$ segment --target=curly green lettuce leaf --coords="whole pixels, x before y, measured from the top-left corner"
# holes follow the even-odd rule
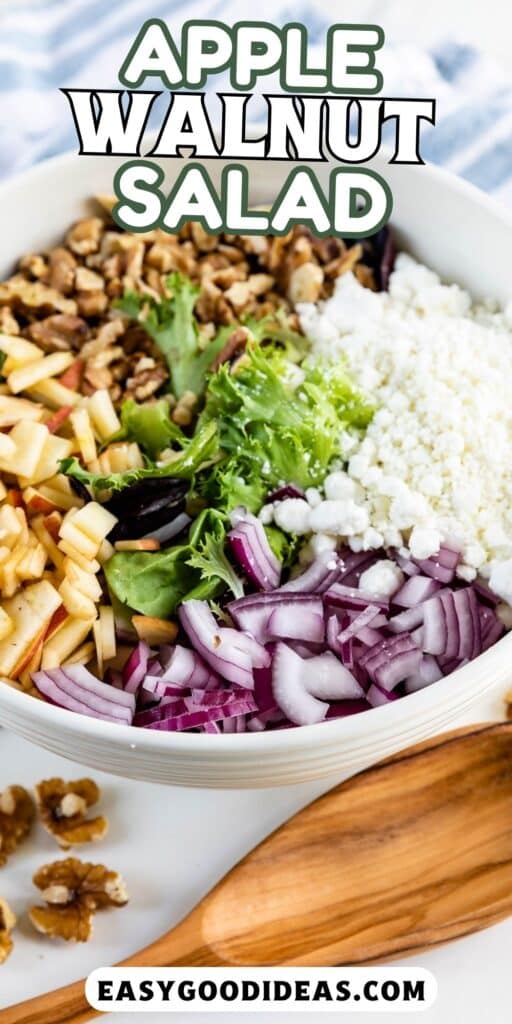
[[[132,291],[127,292],[115,305],[128,316],[139,322],[154,341],[165,357],[168,366],[172,391],[178,399],[188,391],[201,396],[205,386],[206,372],[225,343],[225,334],[221,332],[201,350],[199,343],[199,331],[194,308],[201,289],[177,271],[167,278],[167,288],[170,294],[157,301],[152,296],[140,295]]]
[[[110,593],[125,606],[144,614],[167,618],[174,615],[181,601],[195,597],[202,599],[214,599],[228,587],[241,596],[240,583],[224,554],[225,534],[224,517],[214,509],[205,509],[191,526],[187,543],[174,546],[158,552],[116,552],[104,566],[104,570]]]
[[[341,439],[343,430],[349,426],[362,430],[371,419],[374,409],[355,387],[341,364],[309,365],[306,360],[300,369],[292,365],[281,348],[270,346],[261,347],[253,343],[248,346],[245,358],[235,373],[223,365],[209,380],[205,406],[198,423],[199,430],[211,419],[217,421],[221,448],[229,456],[205,475],[200,474],[196,482],[197,489],[204,499],[226,512],[242,503],[253,512],[258,510],[269,491],[285,483],[293,483],[303,488],[320,485],[333,459],[342,457]]]
[[[301,541],[300,537],[296,535],[286,534],[280,529],[274,526],[265,526],[264,529],[271,548],[273,552],[279,560],[284,568],[289,568],[295,564]]]
[[[209,504],[218,509],[228,512],[234,508],[242,506],[254,512],[259,510],[265,499],[268,492],[268,486],[261,475],[255,472],[254,462],[250,462],[244,455],[233,454],[220,461],[209,469],[207,473],[199,473],[194,484],[200,500]]]
[[[121,430],[108,442],[126,439],[137,442],[144,451],[151,459],[155,459],[163,450],[173,444],[184,449],[188,443],[188,439],[181,429],[171,419],[169,405],[165,399],[161,399],[155,402],[146,404],[138,404],[134,399],[127,399],[122,404],[120,417],[121,421]]]
[[[242,318],[242,323],[249,331],[252,339],[260,344],[266,341],[278,343],[286,358],[293,363],[300,362],[309,351],[311,343],[309,339],[289,326],[284,309],[278,309],[275,313],[267,315],[259,319],[253,316]]]
[[[225,552],[226,542],[226,533],[224,517],[214,509],[205,510],[202,528],[202,535],[197,536],[197,529],[191,536],[190,544],[194,549],[187,564],[200,572],[202,581],[221,580],[236,598],[242,597],[244,593],[243,585],[230,562]],[[205,530],[205,522],[209,528]]]
[[[216,423],[212,420],[201,428],[182,451],[174,453],[174,458],[162,465],[153,464],[148,460],[144,467],[104,475],[90,472],[83,467],[75,456],[61,460],[60,465],[61,472],[78,480],[90,487],[95,494],[107,491],[116,492],[141,479],[169,476],[181,479],[192,479],[196,473],[219,457],[219,441]]]

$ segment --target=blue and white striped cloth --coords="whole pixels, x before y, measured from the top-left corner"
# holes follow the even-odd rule
[[[143,20],[149,16],[163,18],[176,33],[184,20],[202,17],[221,20],[228,23],[255,16],[253,6],[246,0],[152,0],[150,6],[142,0],[0,0],[0,177],[10,175],[56,153],[77,147],[69,106],[59,87],[117,87],[117,72]],[[422,152],[426,159],[442,164],[512,205],[512,80],[489,59],[470,46],[447,42],[428,52],[404,44],[393,47],[387,44],[379,56],[379,65],[384,72],[385,94],[436,97],[438,113],[436,128],[424,128]],[[275,1],[260,0],[257,17],[281,24],[291,21],[303,21],[310,29],[310,37],[321,49],[326,23],[309,5],[301,9],[280,6],[277,19]],[[210,81],[211,91],[222,91],[226,84],[220,75]],[[264,81],[266,91],[275,91],[275,84],[270,77]]]

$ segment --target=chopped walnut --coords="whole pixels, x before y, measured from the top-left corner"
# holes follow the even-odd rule
[[[104,228],[104,221],[96,216],[79,221],[69,232],[66,238],[66,242],[70,249],[78,255],[84,256],[97,251],[99,247],[100,241]]]
[[[40,815],[43,826],[57,841],[64,850],[72,846],[100,840],[106,834],[108,823],[105,817],[87,818],[87,811],[100,799],[100,791],[95,782],[89,779],[82,779],[66,783],[60,778],[54,778],[38,783],[35,788]]]
[[[8,306],[0,307],[0,333],[3,333],[16,336],[20,334],[20,325],[13,315],[11,310]]]
[[[194,311],[198,321],[200,349],[223,326],[233,324],[233,334],[219,362],[233,358],[242,346],[238,331],[240,319],[247,315],[261,318],[282,309],[289,318],[293,302],[329,297],[337,277],[351,269],[364,286],[376,289],[375,254],[367,241],[347,247],[341,238],[316,238],[308,227],[298,225],[284,236],[209,235],[198,223],[185,223],[176,235],[157,229],[139,235],[120,230],[109,218],[112,200],[101,196],[98,200],[103,216],[89,216],[72,225],[63,242],[43,254],[29,254],[20,261],[18,273],[0,286],[0,332],[31,338],[45,352],[73,350],[84,360],[84,372],[78,386],[84,396],[105,388],[118,409],[127,396],[143,402],[162,392],[169,375],[163,354],[143,327],[144,312],[138,323],[116,309],[114,304],[128,289],[157,302],[169,294],[168,274],[178,270],[200,287]],[[139,362],[144,355],[153,360],[151,365]],[[184,426],[191,422],[186,407]]]
[[[11,934],[16,924],[16,917],[5,900],[0,897],[0,965],[5,962],[12,950],[13,944]]]
[[[247,327],[238,327],[230,335],[226,343],[216,357],[211,366],[212,371],[217,370],[223,363],[231,361],[231,359],[245,349],[248,340],[251,335]]]
[[[84,383],[89,386],[91,395],[96,390],[109,389],[113,381],[113,377],[110,369],[106,366],[99,366],[94,364],[92,360],[86,364],[84,372]]]
[[[78,316],[62,314],[56,314],[35,322],[29,326],[26,332],[27,336],[45,351],[49,352],[73,349],[79,349],[89,334],[89,328],[87,322]]]
[[[367,266],[360,262],[354,269],[355,277],[362,286],[374,291],[378,291],[374,273],[371,267]]]
[[[225,297],[230,303],[237,314],[250,310],[254,305],[254,295],[248,281],[240,281],[233,284],[229,287],[225,293]]]
[[[69,294],[72,291],[75,284],[75,273],[77,266],[77,261],[71,252],[63,246],[59,246],[51,251],[48,258],[48,272],[45,280],[48,285],[65,295]]]
[[[67,941],[84,942],[91,938],[94,912],[109,907],[124,906],[128,901],[128,895],[124,881],[119,874],[103,866],[83,862],[75,858],[68,858],[42,867],[34,876],[33,882],[40,891],[47,906],[33,906],[29,913],[30,920],[38,931],[50,937],[59,937]]]
[[[302,302],[316,302],[320,296],[324,277],[324,271],[319,265],[312,263],[304,263],[294,270],[290,278],[288,289],[288,295],[292,303],[295,304]]]
[[[0,793],[0,867],[4,865],[9,857],[26,837],[30,831],[35,815],[35,808],[32,798],[26,789],[20,786],[10,786]]]
[[[180,426],[188,426],[192,422],[198,402],[197,395],[191,391],[186,391],[177,403],[172,412],[172,420]]]
[[[46,261],[43,256],[36,254],[28,254],[20,260],[18,265],[20,270],[24,271],[33,278],[41,279],[46,277],[48,269]]]
[[[77,308],[81,316],[90,317],[96,317],[105,312],[108,306],[108,297],[104,290],[98,289],[97,290],[81,291],[77,293]]]
[[[100,274],[85,267],[79,267],[76,272],[75,277],[75,283],[77,291],[84,291],[88,292],[92,291],[103,290],[105,286],[104,280]]]
[[[75,301],[64,297],[56,290],[45,285],[39,281],[28,281],[23,277],[17,275],[0,285],[0,305],[7,304],[17,311],[20,310],[28,315],[34,311],[47,313],[58,312],[74,315],[77,311],[77,305]]]
[[[165,367],[161,363],[153,368],[144,370],[126,379],[126,394],[133,397],[138,401],[143,401],[153,396],[168,378],[168,373]]]

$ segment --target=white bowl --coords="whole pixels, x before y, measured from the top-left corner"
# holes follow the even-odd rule
[[[402,748],[451,726],[492,689],[506,685],[512,651],[512,633],[472,663],[426,689],[387,706],[363,714],[318,725],[270,733],[227,735],[165,734],[109,724],[61,710],[0,684],[0,723],[34,743],[86,765],[131,778],[176,785],[232,788],[282,785],[314,779],[334,773],[349,774]],[[376,160],[375,165],[389,182],[394,196],[393,221],[401,244],[448,279],[459,282],[478,297],[490,296],[505,304],[512,294],[512,218],[478,190],[433,166],[392,166]],[[3,242],[0,276],[8,275],[19,255],[55,244],[69,224],[87,211],[87,197],[96,192],[111,193],[116,159],[67,155],[47,162],[0,187],[0,219]],[[273,199],[290,167],[286,163],[259,162],[252,165],[253,202]],[[218,182],[224,161],[206,163],[213,179]],[[313,165],[318,177],[326,179],[330,165]],[[169,163],[170,180],[183,164],[175,160]]]

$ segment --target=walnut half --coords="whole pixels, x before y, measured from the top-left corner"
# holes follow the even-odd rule
[[[16,917],[5,900],[0,897],[0,966],[5,961],[12,951],[13,945],[11,933],[16,924]]]
[[[102,866],[83,862],[75,858],[68,858],[42,867],[35,875],[33,881],[40,890],[46,906],[33,906],[29,913],[30,920],[38,931],[50,937],[58,937],[67,941],[84,942],[91,938],[93,927],[93,916],[96,910],[125,905],[128,901],[128,893],[121,875]]]
[[[0,793],[0,868],[4,865],[9,857],[26,837],[30,830],[35,817],[35,809],[33,801],[27,790],[20,786],[10,786]]]
[[[43,826],[57,841],[62,849],[67,849],[72,846],[100,840],[106,834],[108,827],[107,819],[102,816],[87,819],[87,810],[100,799],[100,790],[94,781],[87,779],[66,782],[60,778],[53,778],[38,783],[35,788],[40,815]]]

